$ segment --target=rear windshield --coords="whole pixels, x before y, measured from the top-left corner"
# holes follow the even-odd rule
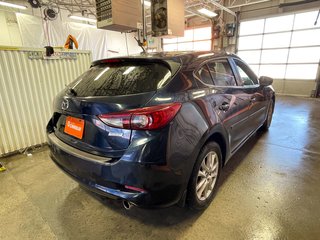
[[[77,96],[81,97],[94,96],[108,96],[127,95],[155,91],[165,85],[165,83],[171,78],[171,71],[164,65],[156,63],[145,63],[141,64],[137,63],[116,63],[118,64],[99,65],[91,68],[72,83],[69,87],[73,88]]]

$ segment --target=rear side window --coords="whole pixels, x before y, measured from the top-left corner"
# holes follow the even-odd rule
[[[127,95],[155,91],[165,85],[171,76],[171,71],[164,65],[157,63],[145,63],[141,64],[137,63],[111,63],[113,64],[107,64],[95,66],[91,68],[77,79],[70,87],[75,91],[77,96],[81,97],[94,96],[108,96]]]
[[[196,78],[201,87],[204,87],[213,86],[213,82],[209,71],[207,65],[203,65],[197,72],[195,75]]]
[[[230,66],[227,60],[224,60],[220,61],[210,62],[206,65],[208,65],[210,73],[211,73],[214,83],[217,86],[236,86],[236,81]]]

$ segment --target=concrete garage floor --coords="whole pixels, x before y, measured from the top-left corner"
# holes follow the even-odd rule
[[[102,200],[84,190],[76,183],[64,174],[49,160],[47,147],[42,149],[31,156],[19,155],[0,160],[5,163],[8,170],[0,174],[1,189],[0,194],[0,239],[196,239],[320,239],[320,113],[319,100],[289,97],[278,97],[273,123],[269,132],[264,134],[256,134],[230,161],[224,170],[220,184],[222,185],[214,201],[206,211],[198,213],[176,207],[159,210],[146,210],[134,208],[130,211],[124,210],[119,203],[109,200]]]

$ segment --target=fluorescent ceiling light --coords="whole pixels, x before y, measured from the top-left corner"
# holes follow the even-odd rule
[[[110,69],[108,66],[107,68],[106,68],[101,72],[100,73],[94,80],[95,81],[99,79],[102,75]]]
[[[216,13],[205,8],[201,8],[203,9],[200,9],[197,11],[209,17],[213,17],[217,16],[217,13]]]
[[[86,18],[88,17],[76,16],[72,15],[70,16],[69,17],[69,18],[77,20],[86,21],[95,23],[98,21],[96,19]]]
[[[149,1],[144,1],[144,5],[147,7],[151,7],[151,2]]]
[[[14,8],[21,9],[27,9],[27,7],[25,6],[14,4],[6,2],[4,2],[0,1],[0,5],[3,6]]]
[[[125,75],[126,75],[133,71],[135,68],[136,67],[130,67],[122,74]]]

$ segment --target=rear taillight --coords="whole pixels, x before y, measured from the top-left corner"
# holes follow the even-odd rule
[[[131,110],[124,112],[106,114],[102,114],[98,116],[101,121],[108,125],[112,127],[127,129],[140,130],[152,130],[161,128],[168,124],[175,116],[181,107],[181,103],[174,103],[170,104],[160,105]]]

